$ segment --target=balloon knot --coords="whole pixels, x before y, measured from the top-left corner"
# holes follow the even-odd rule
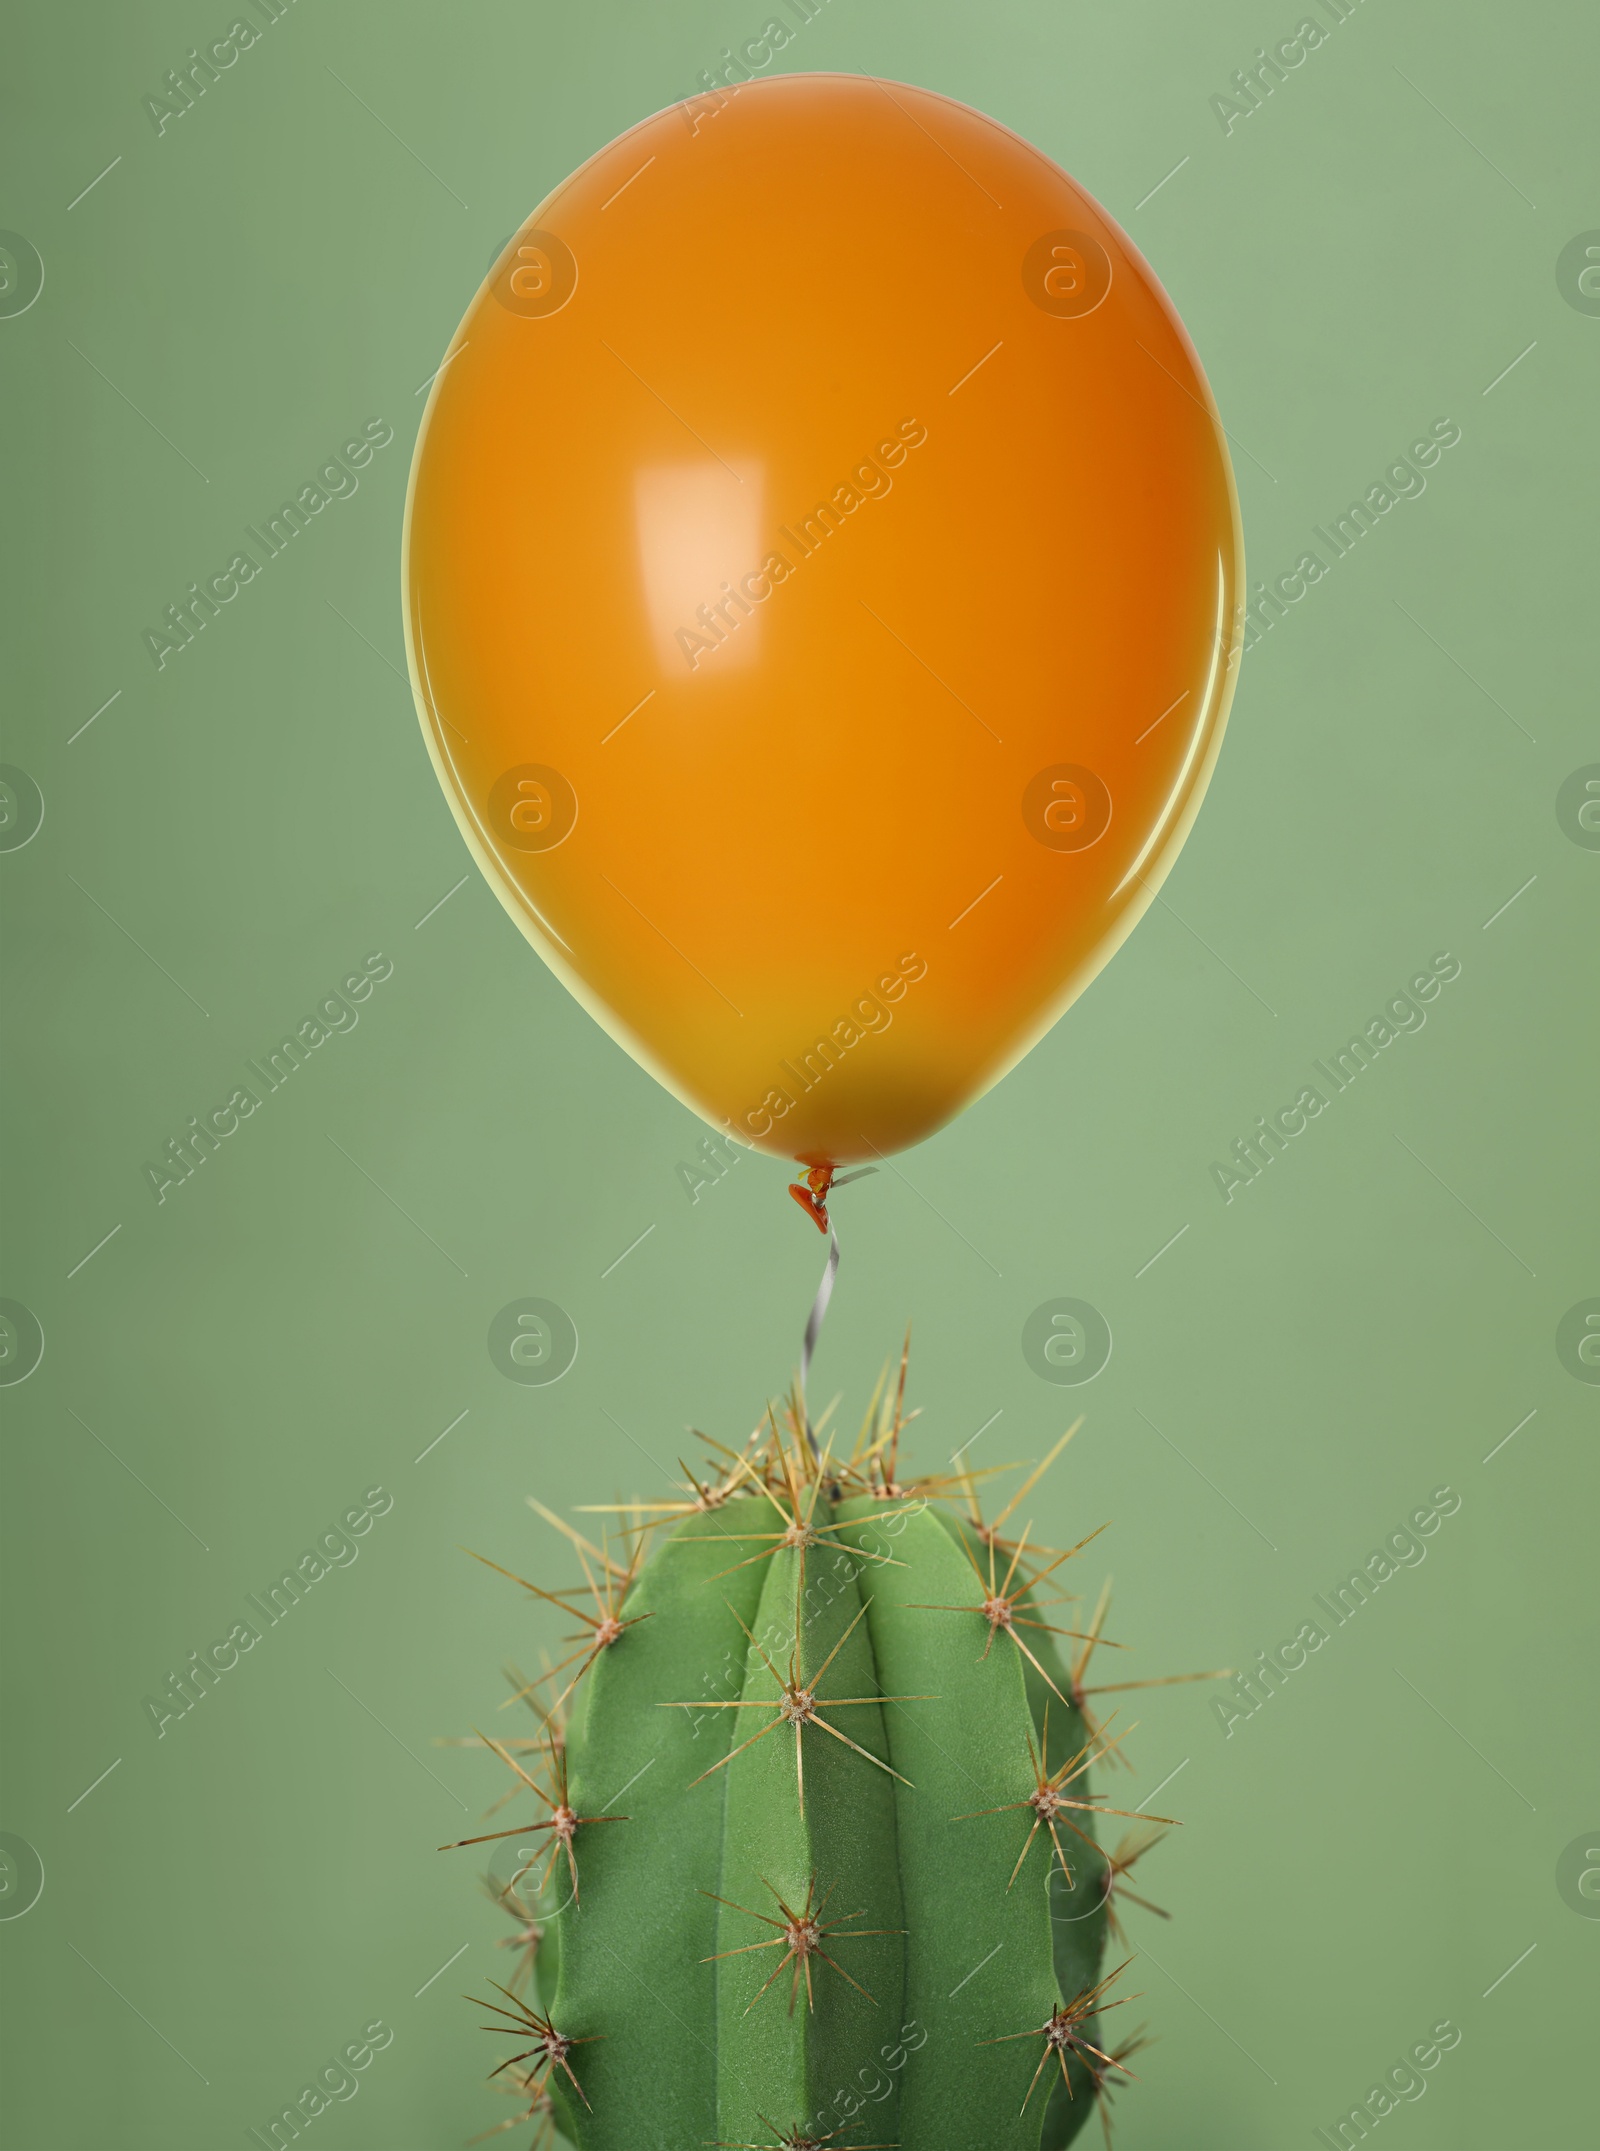
[[[788,1191],[792,1197],[811,1218],[821,1232],[826,1233],[831,1229],[827,1211],[827,1202],[834,1175],[834,1167],[830,1165],[814,1166],[808,1171],[804,1183],[789,1183]]]

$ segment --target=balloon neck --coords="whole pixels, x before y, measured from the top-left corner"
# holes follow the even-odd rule
[[[788,1193],[811,1218],[820,1232],[827,1233],[831,1229],[827,1211],[827,1200],[833,1181],[835,1168],[831,1165],[816,1165],[809,1170],[804,1181],[789,1184]]]

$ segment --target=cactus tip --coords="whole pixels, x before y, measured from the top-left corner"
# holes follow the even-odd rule
[[[799,1637],[797,1633],[787,1676],[779,1672],[742,1619],[738,1623],[779,1687],[778,1696],[765,1700],[748,1698],[672,1703],[665,1707],[692,1709],[770,1708],[774,1714],[766,1725],[717,1761],[693,1783],[701,1783],[784,1724],[794,1727],[799,1811],[804,1815],[804,1786],[803,1729],[810,1725],[826,1733],[908,1788],[911,1782],[820,1716],[820,1708],[863,1707],[937,1698],[922,1695],[874,1696],[858,1698],[818,1697],[821,1681],[868,1609],[864,1603],[817,1672],[807,1677],[801,1674]]]
[[[1102,2000],[1106,1990],[1128,1966],[1131,1958],[1067,2002],[1058,2004],[1042,2026],[978,2043],[985,2046],[1042,2036],[1046,2043],[1020,2111],[1025,2113],[1041,2075],[1054,2055],[1069,2097],[1075,2097],[1067,2064],[1068,2054],[1075,2054],[1084,2063],[1098,2086],[1097,2062],[1101,2072],[1116,2069],[1126,2076],[1132,2075],[1114,2055],[1105,2051],[1088,2038],[1084,2026],[1103,2011],[1140,1997],[1124,1995],[1109,2003]]]
[[[802,1907],[792,1908],[763,1876],[763,1884],[772,1896],[783,1918],[774,1919],[705,1890],[700,1894],[777,1930],[774,1939],[727,1950],[700,1961],[708,1963],[778,1947],[784,1951],[776,1968],[743,2012],[748,2015],[790,1964],[794,1966],[788,2012],[793,2017],[802,1976],[806,1987],[809,2014],[815,2011],[812,1959],[819,1958],[876,2007],[876,1998],[829,1955],[823,1943],[903,1933],[907,1930],[861,1930],[845,1924],[863,1915],[854,1912],[829,1926],[822,1917],[837,1884],[831,1885],[820,1903],[814,1903],[817,1879],[813,1871]]]
[[[474,1996],[465,1998],[507,2019],[505,2024],[480,2027],[493,2033],[531,2039],[533,2043],[522,2052],[508,2058],[491,2071],[491,2079],[532,2059],[535,2068],[527,2073],[535,2100],[546,2092],[550,2077],[560,2068],[587,2109],[590,2104],[579,2083],[568,2058],[574,2048],[605,2036],[599,2034],[576,2038],[560,2033],[549,2016],[539,2014],[497,1982],[491,1982],[512,2004],[510,2011]]]

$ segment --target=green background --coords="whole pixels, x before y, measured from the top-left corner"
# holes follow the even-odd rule
[[[235,4],[57,5],[8,11],[1,221],[40,251],[43,295],[0,329],[6,443],[5,752],[43,791],[44,827],[1,861],[6,1005],[4,1294],[43,1322],[44,1362],[3,1404],[6,1732],[1,1823],[43,1857],[43,1897],[4,1926],[7,2146],[234,2147],[372,2019],[394,2028],[353,2099],[310,2125],[313,2147],[448,2147],[503,2116],[464,1992],[507,1970],[467,1855],[435,1856],[499,1788],[487,1758],[431,1745],[494,1708],[501,1659],[555,1633],[457,1547],[559,1571],[552,1537],[524,1506],[662,1493],[687,1422],[739,1439],[789,1373],[820,1260],[771,1160],[745,1159],[691,1204],[677,1173],[702,1131],[564,995],[478,880],[430,774],[402,672],[398,524],[424,384],[498,243],[568,170],[762,26],[765,4],[412,5],[302,0],[159,138],[141,104]],[[961,1122],[838,1201],[847,1256],[814,1385],[855,1412],[909,1317],[923,1456],[1037,1457],[1081,1406],[1088,1421],[1037,1504],[1048,1540],[1111,1520],[1117,1622],[1147,1672],[1250,1662],[1442,1484],[1461,1509],[1268,1706],[1224,1738],[1206,1686],[1158,1691],[1140,1709],[1135,1793],[1185,1820],[1145,1872],[1172,1925],[1132,1913],[1152,2048],[1117,2107],[1123,2149],[1307,2145],[1442,2018],[1463,2037],[1378,2137],[1414,2147],[1577,2147],[1591,2124],[1597,1923],[1557,1892],[1561,1850],[1600,1823],[1594,1695],[1595,1392],[1557,1358],[1559,1318],[1600,1289],[1594,1136],[1596,854],[1562,831],[1557,788],[1599,755],[1593,629],[1596,319],[1562,293],[1557,257],[1600,218],[1592,102],[1600,20],[1576,3],[1520,13],[1368,1],[1231,134],[1208,101],[1299,17],[1295,0],[1184,6],[829,1],[783,60],[924,83],[990,112],[1057,157],[1127,226],[1184,315],[1233,438],[1252,574],[1277,574],[1436,417],[1463,431],[1429,478],[1248,654],[1213,791],[1160,903],[1058,1030]],[[158,675],[143,631],[372,415],[396,438],[270,570]],[[370,950],[395,965],[360,1017],[159,1207],[142,1168]],[[1260,1180],[1223,1203],[1211,1164],[1439,950],[1462,976]],[[190,1715],[155,1739],[142,1700],[371,1486],[394,1507]],[[547,1389],[506,1381],[485,1348],[495,1312],[525,1294],[556,1300],[581,1333],[573,1371]],[[1025,1318],[1057,1295],[1091,1301],[1116,1341],[1092,1387],[1052,1388],[1022,1357]],[[684,234],[684,274],[715,276],[709,235]],[[867,840],[841,799],[831,841]]]

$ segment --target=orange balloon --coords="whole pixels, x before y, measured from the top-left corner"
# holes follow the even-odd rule
[[[1058,166],[1001,125],[941,95],[857,76],[798,74],[699,98],[642,122],[584,164],[509,243],[466,314],[432,390],[412,469],[405,545],[407,634],[414,691],[438,775],[479,865],[528,940],[597,1019],[682,1101],[742,1142],[816,1166],[870,1157],[919,1141],[1000,1077],[1094,978],[1151,900],[1193,820],[1217,754],[1236,667],[1235,594],[1244,572],[1232,476],[1208,386],[1173,308],[1125,234]]]

